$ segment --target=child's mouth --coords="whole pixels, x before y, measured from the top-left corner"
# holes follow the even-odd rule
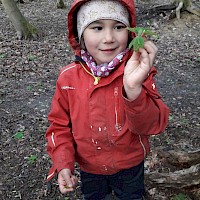
[[[103,51],[105,53],[111,53],[116,49],[102,49],[104,50],[100,50]]]

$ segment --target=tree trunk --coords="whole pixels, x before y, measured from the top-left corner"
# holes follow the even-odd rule
[[[66,5],[65,5],[63,0],[57,0],[56,7],[59,9],[65,9],[66,7]]]
[[[21,13],[16,4],[17,3],[13,1],[15,0],[1,0],[7,14],[12,22],[13,26],[14,26],[17,32],[17,35],[18,39],[26,38],[25,39],[35,38],[38,36],[38,32],[37,28],[36,28],[29,23],[26,19]]]
[[[153,16],[158,15],[164,11],[173,11],[175,10],[175,14],[174,16],[174,12],[171,12],[170,19],[177,17],[177,19],[180,19],[180,15],[182,11],[187,11],[198,16],[200,16],[200,8],[191,1],[193,0],[174,0],[169,3],[164,5],[159,5],[149,9],[143,11],[142,14],[148,16],[148,18],[151,18]]]

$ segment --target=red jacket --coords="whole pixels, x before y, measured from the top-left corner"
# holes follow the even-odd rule
[[[54,174],[64,168],[70,168],[73,173],[74,167],[74,163],[78,162],[81,169],[86,172],[98,174],[113,174],[123,169],[127,169],[136,165],[143,161],[149,152],[150,148],[148,140],[149,135],[153,135],[161,133],[166,127],[168,121],[169,109],[162,101],[160,96],[157,91],[153,77],[156,73],[154,66],[150,74],[143,84],[143,88],[141,93],[137,99],[131,102],[127,99],[122,85],[125,62],[130,55],[126,55],[117,68],[107,78],[101,78],[97,85],[94,78],[85,64],[78,61],[74,62],[62,69],[57,81],[56,90],[52,102],[52,106],[48,118],[51,124],[47,131],[46,136],[48,142],[47,146],[47,150],[53,162],[53,165],[49,173],[48,180],[52,178]],[[76,55],[79,55],[78,43],[75,39],[72,17],[76,11],[77,7],[84,1],[76,1],[69,13],[69,40]],[[132,20],[131,25],[135,27],[135,11],[133,1],[123,1],[132,15]]]

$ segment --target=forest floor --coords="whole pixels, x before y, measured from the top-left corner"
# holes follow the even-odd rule
[[[45,148],[46,143],[44,135],[48,125],[47,117],[55,87],[55,83],[60,69],[71,62],[74,58],[69,46],[67,38],[66,18],[69,8],[62,10],[56,8],[54,0],[39,0],[31,1],[25,0],[26,3],[19,5],[21,11],[27,19],[44,33],[39,39],[30,41],[18,40],[14,29],[3,9],[2,4],[0,4],[0,104],[0,132],[1,136],[0,149],[0,200],[6,200],[10,199],[15,200],[21,199],[26,200],[38,199],[49,200],[66,199],[75,200],[82,199],[80,189],[80,185],[78,185],[75,192],[68,195],[60,195],[55,178],[51,189],[47,187],[46,179],[51,163]],[[186,151],[193,151],[199,149],[200,135],[200,92],[199,88],[200,82],[200,18],[187,12],[182,12],[180,20],[174,19],[169,19],[170,11],[164,11],[158,15],[151,16],[146,14],[142,14],[142,10],[149,8],[156,5],[160,5],[165,2],[161,0],[151,4],[137,1],[138,26],[142,26],[149,27],[159,34],[159,39],[154,40],[160,50],[155,63],[158,73],[156,78],[157,85],[165,103],[170,107],[171,112],[169,120],[169,125],[164,133],[151,139],[152,150],[145,163],[145,173],[156,171],[163,172],[179,169],[177,168],[170,168],[168,163],[157,155],[158,148]],[[155,200],[169,200],[174,199],[180,194],[186,194],[185,199],[196,199],[188,193],[177,188],[177,186],[167,188],[162,185],[147,183],[148,199]]]

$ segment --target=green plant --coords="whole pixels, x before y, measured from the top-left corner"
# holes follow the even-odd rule
[[[35,55],[31,54],[28,55],[28,60],[30,61],[34,61],[37,57]]]
[[[172,200],[186,200],[187,198],[187,196],[185,194],[181,193],[179,193],[179,194],[169,199]]]
[[[153,36],[158,37],[158,35],[150,30],[145,28],[139,27],[132,28],[128,27],[127,26],[127,30],[131,31],[129,32],[134,32],[136,36],[130,43],[128,48],[131,49],[133,46],[133,49],[136,53],[139,49],[140,48],[144,48],[144,43],[145,41],[144,36]]]
[[[16,132],[14,136],[16,139],[23,139],[24,137],[24,132],[18,131],[20,132]]]
[[[169,121],[173,121],[175,117],[174,115],[170,114],[168,118]]]
[[[33,86],[29,85],[28,85],[26,89],[28,90],[32,90],[33,88]]]
[[[0,59],[5,58],[6,58],[6,54],[0,54]]]
[[[31,165],[33,163],[37,160],[37,156],[36,155],[32,155],[28,157],[28,161]]]

